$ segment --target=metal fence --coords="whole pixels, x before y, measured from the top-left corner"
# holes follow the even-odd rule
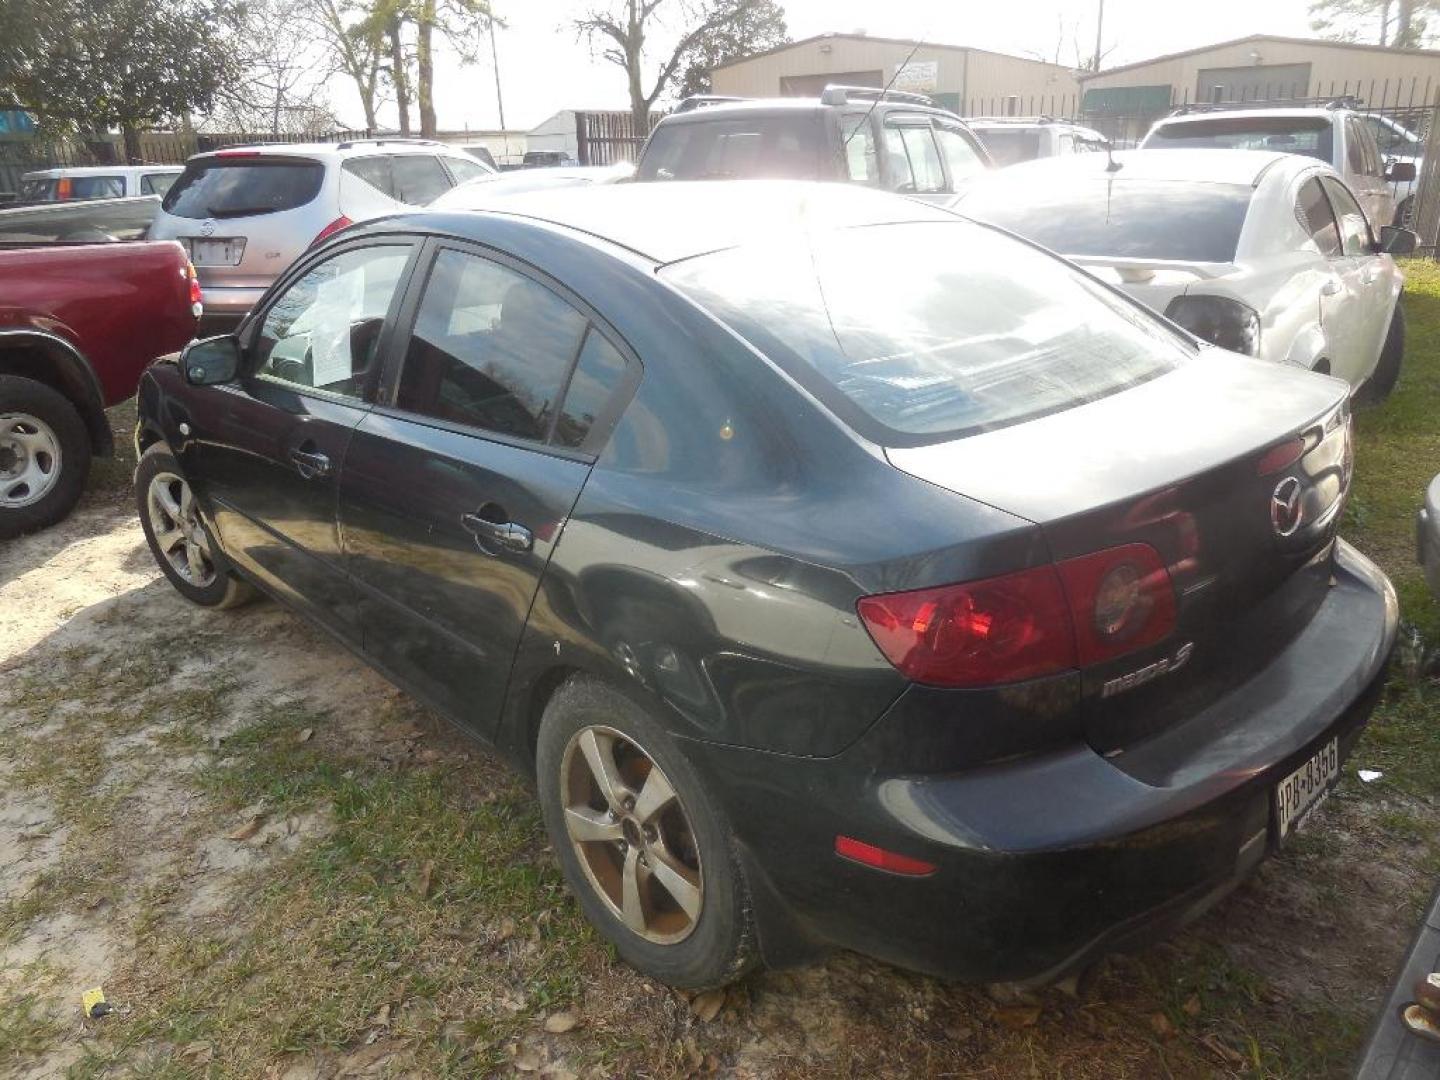
[[[582,165],[606,165],[624,161],[635,162],[638,158],[640,149],[649,133],[666,113],[651,112],[646,132],[639,133],[630,112],[602,112],[576,111],[576,127],[577,157]]]

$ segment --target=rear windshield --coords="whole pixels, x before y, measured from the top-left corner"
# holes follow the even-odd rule
[[[1313,157],[1329,163],[1332,159],[1332,125],[1326,117],[1310,117],[1258,116],[1254,117],[1189,120],[1161,125],[1148,135],[1142,145],[1145,149],[1187,148],[1247,149],[1294,153]]]
[[[730,116],[695,122],[660,124],[652,134],[640,159],[635,178],[640,181],[656,181],[761,178],[780,179],[821,179],[824,154],[823,129],[817,116],[799,114],[775,116]]]
[[[125,193],[125,182],[123,176],[84,176],[76,177],[32,179],[22,182],[19,195],[22,199],[36,201],[60,201],[72,199],[80,200],[123,197]]]
[[[1033,129],[972,128],[990,154],[997,167],[1002,167],[1038,158],[1041,154],[1041,132]]]
[[[299,160],[239,160],[207,159],[189,165],[165,195],[162,207],[167,214],[194,219],[252,216],[293,209],[309,203],[319,193],[325,169],[319,162]]]
[[[913,445],[1005,426],[1102,398],[1171,370],[1190,356],[1188,348],[1154,318],[1073,267],[991,230],[959,221],[873,226],[726,250],[673,264],[661,274],[800,381],[866,437],[889,446]]]
[[[1253,190],[1245,185],[1130,180],[1094,177],[1064,184],[989,185],[974,191],[956,206],[963,215],[996,224],[1066,256],[1093,256],[1197,262],[1226,262],[1233,261]]]

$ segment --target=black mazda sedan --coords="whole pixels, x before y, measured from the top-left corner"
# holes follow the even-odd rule
[[[140,393],[137,496],[144,532],[164,574],[192,602],[224,608],[257,587],[317,622],[375,668],[534,775],[553,847],[584,911],[627,961],[670,984],[700,988],[839,945],[930,973],[983,980],[1042,980],[1177,925],[1210,905],[1296,832],[1328,793],[1378,694],[1397,628],[1396,598],[1382,573],[1335,536],[1353,467],[1346,384],[1203,345],[1060,260],[998,231],[901,198],[836,185],[700,184],[579,189],[517,197],[500,213],[417,213],[348,228],[298,261],[232,336],[199,342],[148,372]]]

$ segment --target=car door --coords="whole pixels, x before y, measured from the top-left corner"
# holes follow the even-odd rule
[[[336,484],[354,428],[370,408],[393,315],[416,243],[402,238],[359,240],[296,267],[242,330],[243,370],[237,382],[194,396],[184,466],[210,505],[226,552],[249,574],[296,606],[358,642],[354,591],[345,578],[336,521]]]
[[[348,568],[359,589],[364,646],[378,666],[450,716],[487,734],[498,716],[514,653],[544,568],[593,463],[594,440],[602,437],[612,398],[639,371],[581,303],[561,287],[494,253],[449,241],[432,243],[422,283],[412,288],[401,324],[408,326],[376,408],[361,420],[347,455],[340,488],[339,516]]]
[[[1377,256],[1369,223],[1357,200],[1343,183],[1331,176],[1319,178],[1338,224],[1342,251],[1332,263],[1338,280],[1325,287],[1322,302],[1322,323],[1332,350],[1332,373],[1347,379],[1354,388],[1368,377],[1378,357],[1381,338],[1388,324],[1391,286],[1387,259]]]

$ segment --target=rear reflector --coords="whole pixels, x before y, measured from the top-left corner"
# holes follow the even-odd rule
[[[843,857],[859,863],[903,875],[922,876],[933,873],[939,868],[935,864],[903,855],[842,835],[837,835],[835,839],[835,852]]]
[[[346,216],[342,215],[327,225],[320,231],[312,242],[312,247],[320,243],[333,234],[354,223]]]
[[[1288,469],[1304,455],[1306,443],[1302,437],[1296,437],[1271,448],[1263,454],[1257,463],[1257,475],[1263,477],[1272,475]]]

